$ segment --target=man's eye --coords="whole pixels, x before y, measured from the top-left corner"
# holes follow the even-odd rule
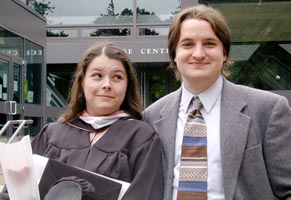
[[[216,43],[214,42],[208,42],[207,41],[206,46],[212,47],[216,46]]]
[[[191,43],[182,43],[182,46],[185,47],[190,47],[194,45]]]

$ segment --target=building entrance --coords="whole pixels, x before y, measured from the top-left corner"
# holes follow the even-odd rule
[[[176,79],[173,71],[168,69],[168,64],[167,62],[161,63],[135,63],[136,68],[141,89],[141,95],[144,108],[145,108],[160,98],[169,93],[175,90],[179,87],[180,87],[180,81],[177,81]]]
[[[23,61],[20,59],[12,56],[4,55],[0,54],[0,130],[8,120],[13,120],[22,119],[23,117],[24,87],[23,76],[24,72]],[[11,136],[13,132],[13,128],[9,128],[4,135],[7,138]]]

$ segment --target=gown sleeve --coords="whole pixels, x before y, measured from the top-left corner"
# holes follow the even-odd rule
[[[163,200],[163,174],[161,154],[161,143],[159,138],[157,134],[155,134],[152,139],[151,139],[135,150],[130,157],[129,162],[130,162],[130,166],[134,166],[133,170],[134,174],[134,177],[129,188],[121,200],[135,200],[139,199],[148,200]]]

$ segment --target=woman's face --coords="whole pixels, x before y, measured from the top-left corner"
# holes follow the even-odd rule
[[[185,87],[190,91],[197,94],[205,90],[213,84],[221,74],[223,64],[226,59],[226,57],[222,42],[219,39],[214,32],[211,26],[207,21],[203,20],[192,19],[188,19],[183,21],[181,25],[180,36],[179,41],[176,48],[176,56],[174,60],[181,75]]]
[[[86,101],[86,109],[90,116],[102,116],[109,115],[119,110],[122,103],[125,97],[127,89],[128,81],[127,74],[125,68],[122,63],[118,60],[111,59],[104,55],[100,55],[92,60],[93,61],[89,64],[82,84]]]

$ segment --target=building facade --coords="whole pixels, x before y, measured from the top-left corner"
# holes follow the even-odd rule
[[[26,4],[38,11],[41,15],[33,13],[35,20],[46,21],[46,42],[43,41],[43,33],[31,36],[25,36],[22,31],[4,24],[4,29],[33,43],[33,51],[40,47],[42,51],[42,64],[34,67],[43,70],[32,76],[26,69],[27,82],[23,87],[24,95],[23,105],[32,107],[40,116],[33,114],[34,118],[40,126],[47,122],[56,120],[59,115],[66,107],[66,100],[70,86],[73,73],[81,55],[88,47],[96,43],[110,41],[122,47],[128,54],[134,63],[137,70],[144,107],[179,87],[180,83],[176,81],[173,72],[168,70],[169,62],[167,44],[167,36],[171,22],[175,14],[183,8],[199,4],[207,4],[217,8],[225,15],[231,30],[232,42],[230,56],[234,63],[230,70],[232,75],[228,78],[233,82],[277,93],[287,97],[291,105],[291,1],[283,0],[279,1],[263,0],[236,0],[232,1],[218,0],[105,0],[88,0],[78,1],[56,0],[27,0]],[[32,24],[25,27],[32,33],[43,31],[43,25]],[[1,6],[1,13],[0,24],[2,28],[3,20],[11,12]],[[42,77],[41,80],[34,81],[35,91],[31,92],[29,80],[37,78]],[[17,57],[28,66],[29,58],[19,54],[14,56]],[[19,22],[8,18],[6,24],[17,26]],[[9,2],[19,2],[16,0],[4,0],[5,4]],[[40,51],[26,52],[31,56]],[[34,55],[35,63],[38,56]],[[25,114],[18,117],[26,117]],[[8,54],[7,50],[2,52]],[[36,87],[38,82],[40,87]]]
[[[167,44],[167,36],[170,24],[174,15],[182,8],[202,3],[211,5],[219,9],[225,15],[231,30],[232,38],[232,43],[230,57],[234,62],[229,79],[233,82],[279,93],[285,96],[291,101],[291,1],[251,0],[247,1],[237,0],[233,1],[205,0],[198,1],[192,0],[108,0],[98,1],[90,0],[79,2],[69,2],[62,0],[49,0],[51,9],[47,16],[47,62],[48,76],[53,78],[56,88],[61,88],[60,94],[67,94],[70,78],[83,51],[91,45],[99,42],[110,41],[122,46],[130,56],[136,67],[141,87],[142,98],[145,107],[164,95],[176,89],[179,85],[171,71],[167,70],[169,63]]]
[[[45,100],[46,74],[45,56],[46,36],[46,19],[37,12],[26,5],[26,2],[14,0],[1,0],[0,7],[0,130],[8,120],[28,119],[32,119],[33,123],[26,131],[30,133],[36,133],[46,121],[44,117]],[[13,128],[10,128],[5,134],[8,138],[13,132]]]

